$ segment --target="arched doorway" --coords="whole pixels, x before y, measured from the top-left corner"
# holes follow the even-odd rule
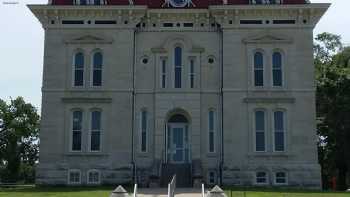
[[[190,163],[190,145],[189,140],[190,142],[189,135],[189,120],[183,114],[177,113],[169,117],[167,124],[166,146],[167,148],[167,161],[168,163],[179,164]]]

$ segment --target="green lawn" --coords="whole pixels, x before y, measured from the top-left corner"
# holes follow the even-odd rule
[[[29,187],[7,188],[0,188],[0,197],[109,197],[110,192],[115,188],[112,187],[104,186],[102,187]],[[231,190],[225,189],[228,197],[350,197],[350,193],[326,192],[309,191],[293,190],[266,189],[258,188],[251,188],[245,189],[239,188],[235,188]]]

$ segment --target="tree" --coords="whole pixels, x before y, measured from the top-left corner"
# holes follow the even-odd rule
[[[316,37],[316,41],[314,51],[316,71],[317,89],[317,106],[318,128],[318,135],[320,136],[319,149],[319,159],[321,166],[324,186],[326,186],[329,179],[333,176],[337,176],[337,189],[342,190],[347,189],[346,176],[350,169],[350,87],[350,48],[343,48],[341,42],[340,36],[327,33],[322,33]]]
[[[35,107],[30,104],[25,102],[22,97],[18,97],[8,103],[0,99],[0,161],[0,165],[2,170],[1,175],[3,182],[14,182],[18,180],[20,176],[20,170],[22,165],[30,166],[34,166],[38,158],[38,140],[39,122],[40,118]]]

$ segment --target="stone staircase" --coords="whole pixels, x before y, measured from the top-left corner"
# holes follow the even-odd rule
[[[192,187],[191,164],[162,164],[161,176],[161,180],[160,181],[161,187],[167,187],[168,184],[171,180],[174,174],[175,175],[176,173],[177,178],[176,187],[186,188],[187,187]]]

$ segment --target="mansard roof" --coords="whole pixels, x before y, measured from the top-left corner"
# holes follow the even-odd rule
[[[240,5],[251,4],[250,2],[253,0],[192,0],[192,1],[195,6],[191,8],[208,8],[208,6],[213,5],[223,5],[225,1],[227,5]],[[136,5],[144,5],[150,8],[161,8],[165,1],[166,0],[133,0],[135,6]],[[129,0],[105,0],[107,1],[107,5],[129,5]],[[74,0],[52,0],[52,4],[55,5],[73,5]],[[283,4],[306,4],[308,0],[282,0]]]

